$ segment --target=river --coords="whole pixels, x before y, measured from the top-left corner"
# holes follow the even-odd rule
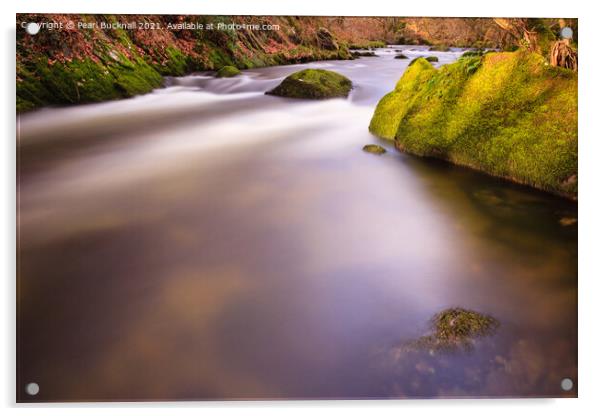
[[[395,59],[393,48],[382,48],[374,57],[247,70],[236,78],[218,79],[204,73],[166,80],[166,87],[126,100],[38,111],[18,117],[18,394],[21,401],[150,400],[524,396],[576,396],[559,388],[561,378],[577,379],[577,204],[446,163],[404,155],[369,133],[367,128],[377,100],[392,89],[410,61]],[[494,315],[501,323],[496,335],[481,339],[472,351],[404,354],[400,345],[427,332],[431,315],[454,305]],[[314,102],[263,95],[289,74],[306,67],[336,70],[353,80],[354,88],[349,98]],[[428,52],[422,47],[403,47],[407,56],[437,55],[436,66],[455,61],[463,51]],[[382,157],[361,151],[363,144],[378,143],[389,150]],[[24,397],[21,385],[38,382],[41,392],[33,398]]]

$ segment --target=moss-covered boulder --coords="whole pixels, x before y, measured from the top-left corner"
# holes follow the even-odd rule
[[[369,153],[380,155],[386,153],[386,149],[379,145],[373,144],[368,144],[364,146],[363,146],[362,150]]]
[[[427,62],[438,62],[439,60],[439,58],[435,56],[428,56],[424,58]]]
[[[233,77],[240,74],[241,72],[239,69],[233,66],[225,66],[221,68],[216,72],[216,77],[219,78],[225,78]]]
[[[475,311],[462,308],[449,308],[434,315],[431,319],[431,330],[428,334],[410,342],[406,345],[411,349],[426,349],[434,351],[452,351],[460,349],[471,349],[478,338],[494,334],[500,325],[499,321],[492,317]]]
[[[351,81],[347,78],[335,72],[321,69],[307,69],[293,73],[285,78],[282,83],[272,90],[265,93],[266,94],[292,98],[317,99],[323,99],[341,97],[347,97],[352,87]]]
[[[577,196],[577,74],[566,69],[549,66],[541,55],[521,50],[516,52],[489,53],[481,57],[468,57],[435,70],[425,59],[418,59],[406,71],[397,84],[395,90],[381,99],[370,123],[370,131],[380,137],[395,140],[397,148],[417,155],[441,158],[457,164],[471,167],[493,175],[573,198]]]

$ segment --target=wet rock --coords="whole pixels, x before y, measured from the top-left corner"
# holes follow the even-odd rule
[[[372,51],[354,51],[350,54],[355,57],[379,57]]]
[[[341,97],[347,97],[352,87],[351,81],[347,78],[335,72],[321,69],[307,69],[293,73],[285,78],[282,83],[272,90],[266,92],[266,94],[292,98],[319,99],[323,99]]]
[[[427,56],[425,59],[429,62],[437,62],[439,61],[438,57],[434,56]]]
[[[470,350],[477,339],[486,336],[491,335],[496,331],[500,324],[495,318],[474,311],[461,308],[449,308],[435,315],[431,318],[431,332],[426,335],[407,343],[406,348],[433,351],[439,351]]]
[[[429,48],[429,51],[433,51],[446,52],[450,51],[450,47],[446,45],[434,45]]]
[[[216,72],[216,78],[233,77],[240,74],[241,72],[239,69],[233,66],[225,66]]]
[[[386,149],[379,145],[373,144],[367,144],[361,149],[366,152],[380,155],[386,153]]]
[[[410,59],[407,56],[401,53],[397,55],[393,58],[396,59]]]

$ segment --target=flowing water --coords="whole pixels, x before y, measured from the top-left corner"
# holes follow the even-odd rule
[[[394,50],[378,49],[378,57],[247,70],[233,79],[217,79],[201,74],[167,80],[167,87],[133,99],[35,112],[18,118],[18,395],[26,401],[21,386],[36,381],[41,391],[33,400],[151,400],[243,398],[354,398],[464,396],[575,396],[560,389],[561,378],[577,379],[577,204],[441,162],[403,155],[370,134],[367,127],[377,101],[394,86],[410,61],[394,59]],[[402,345],[428,332],[431,315],[454,305],[494,315],[502,323],[495,335],[478,340],[471,351],[407,352]],[[263,95],[289,74],[305,67],[336,70],[354,81],[350,98],[314,102]],[[439,55],[439,65],[456,60],[462,51],[428,53],[424,48],[405,47],[406,56]],[[363,144],[378,143],[390,150],[383,157],[361,151]]]

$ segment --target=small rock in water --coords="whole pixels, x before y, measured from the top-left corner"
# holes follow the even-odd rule
[[[431,318],[432,331],[428,334],[410,342],[405,346],[411,350],[444,351],[451,351],[463,349],[470,350],[473,346],[477,338],[492,335],[500,325],[498,320],[490,316],[479,313],[474,311],[461,308],[449,308],[435,315]]]
[[[363,151],[367,152],[380,155],[386,153],[386,149],[379,145],[372,144],[368,144],[363,147]]]
[[[565,226],[569,226],[573,225],[577,223],[577,218],[571,217],[564,217],[559,220],[560,225]]]

